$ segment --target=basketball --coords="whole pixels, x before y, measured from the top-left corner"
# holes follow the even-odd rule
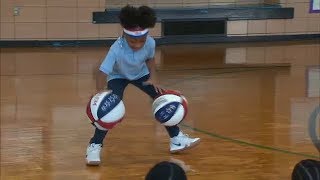
[[[87,105],[87,109],[86,111],[87,115],[92,123],[99,129],[102,130],[106,130],[111,129],[118,123],[123,119],[125,112],[125,107],[123,101],[117,95],[112,93],[112,91],[104,91],[96,94],[91,97]]]
[[[169,90],[167,90],[153,101],[152,107],[152,111],[155,118],[157,120],[163,125],[166,126],[173,126],[179,124],[184,119],[187,114],[188,109],[188,104],[186,98],[180,93],[175,91]]]

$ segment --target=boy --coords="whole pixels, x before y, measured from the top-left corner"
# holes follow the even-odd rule
[[[132,84],[147,94],[153,99],[164,91],[156,84],[155,77],[155,63],[154,59],[155,51],[155,40],[148,35],[149,29],[155,26],[156,20],[155,12],[150,8],[146,6],[142,6],[138,8],[127,5],[127,6],[121,9],[119,16],[120,22],[123,28],[123,35],[116,40],[111,47],[106,57],[100,67],[97,76],[97,91],[103,90],[106,84],[106,78],[107,80],[107,87],[122,99],[124,90],[128,84]],[[181,132],[178,126],[174,126],[170,127],[165,127],[170,137],[170,152],[173,153],[187,149],[196,145],[200,142],[200,138],[190,138]],[[103,131],[96,128],[93,136],[87,149],[87,153],[86,160],[88,165],[100,165],[100,152],[102,147],[102,143],[108,131]]]

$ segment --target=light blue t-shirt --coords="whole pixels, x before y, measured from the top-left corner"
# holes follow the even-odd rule
[[[135,80],[140,78],[148,74],[149,74],[149,70],[146,64],[146,61],[154,58],[155,52],[155,41],[151,36],[147,36],[146,42],[142,48],[137,51],[133,51],[129,46],[125,38],[124,37],[120,37],[114,42],[102,63],[99,69],[103,72],[108,75],[107,81],[118,78],[122,78],[130,80]]]

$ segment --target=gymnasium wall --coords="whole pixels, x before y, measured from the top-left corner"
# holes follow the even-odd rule
[[[279,35],[302,34],[320,34],[320,13],[309,13],[309,6],[310,0],[265,0],[265,3],[275,4],[274,3],[280,4],[283,7],[294,7],[294,19],[263,20],[259,20],[239,21],[228,21],[228,35],[242,35],[246,36],[246,35],[250,36],[261,35]]]
[[[235,35],[240,36],[269,35],[306,34],[320,34],[320,13],[309,14],[309,0],[128,0],[124,1],[112,0],[30,0],[26,1],[20,0],[1,0],[0,37],[1,40],[41,40],[64,39],[82,40],[85,39],[113,39],[121,34],[121,27],[117,24],[92,24],[92,12],[97,11],[103,11],[107,8],[117,7],[121,7],[127,3],[135,5],[147,4],[153,7],[181,7],[218,5],[243,4],[256,4],[258,5],[262,3],[279,4],[285,7],[295,7],[295,15],[294,19],[262,20],[253,20],[227,21],[227,34],[231,36]],[[161,24],[158,23],[150,34],[157,37],[161,36]]]
[[[148,4],[149,6],[158,8],[159,7],[191,7],[199,6],[220,5],[228,5],[232,4],[236,5],[241,4],[260,4],[264,2],[264,0],[128,0],[124,1],[110,0],[105,0],[105,6],[111,8],[118,8],[123,6],[127,4],[127,2],[133,5],[135,5]]]

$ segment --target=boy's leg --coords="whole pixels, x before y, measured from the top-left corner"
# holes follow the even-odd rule
[[[120,97],[121,100],[123,98],[123,94],[124,90],[128,84],[129,82],[128,80],[124,79],[113,79],[108,82],[108,89],[111,90],[112,90],[112,92]],[[99,144],[103,144],[103,141],[107,133],[107,131],[99,130],[97,127],[95,130],[94,136],[91,138],[90,143],[90,144],[92,143]]]
[[[191,138],[187,135],[182,132],[177,125],[175,126],[165,127],[170,137],[170,152],[173,153],[179,152],[190,148],[195,146],[200,143],[200,138]],[[143,91],[147,94],[153,99],[159,95],[156,91],[154,87],[151,85],[146,85],[142,83],[146,81],[149,79],[149,75],[147,75],[135,81],[131,81],[131,83]]]
[[[150,76],[148,75],[146,75],[139,79],[134,81],[131,81],[131,85],[132,84],[140,89],[147,94],[153,99],[159,95],[159,93],[157,93],[153,85],[147,85],[143,84],[144,82],[148,80]],[[167,126],[165,127],[168,133],[171,138],[178,135],[180,131],[180,130],[178,126],[173,126],[169,127]]]
[[[121,100],[123,98],[123,94],[126,87],[130,82],[129,80],[125,79],[111,79],[113,80],[108,81],[108,86],[107,86],[109,90],[112,90],[112,92],[120,97]]]
[[[96,128],[93,137],[91,138],[89,146],[87,148],[87,153],[86,158],[88,166],[89,165],[99,165],[100,163],[100,152],[102,147],[103,141],[104,140],[106,136],[108,131],[98,130],[100,129]],[[126,86],[128,85],[129,81],[125,79],[113,79],[108,82],[108,88],[110,91],[111,89],[113,93],[117,95],[122,99],[123,97],[123,93]]]

